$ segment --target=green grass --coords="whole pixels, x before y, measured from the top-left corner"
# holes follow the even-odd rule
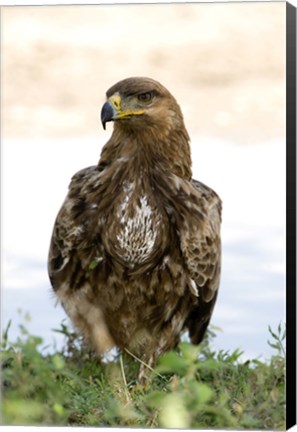
[[[136,380],[139,362],[128,355],[122,357],[122,368],[119,356],[109,363],[100,362],[63,323],[58,331],[65,335],[66,341],[63,349],[52,354],[42,354],[43,342],[41,338],[30,334],[24,326],[20,326],[20,335],[15,343],[9,342],[9,326],[5,331],[2,340],[2,425],[56,425],[87,426],[108,426],[170,428],[212,428],[285,430],[285,355],[284,348],[285,332],[280,324],[274,333],[269,327],[270,339],[269,343],[276,352],[267,363],[256,359],[243,362],[239,360],[242,354],[237,349],[233,352],[223,351],[216,352],[212,350],[212,342],[215,335],[212,330],[208,332],[207,340],[197,347],[182,341],[177,350],[164,354],[145,388],[139,385]]]

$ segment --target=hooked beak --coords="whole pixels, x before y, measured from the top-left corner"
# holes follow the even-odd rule
[[[104,131],[106,128],[106,123],[115,119],[117,114],[117,112],[114,107],[113,107],[109,101],[108,101],[104,103],[104,104],[101,111],[101,121]]]
[[[132,117],[144,114],[144,109],[132,109],[127,106],[122,108],[122,100],[119,94],[115,92],[115,94],[108,98],[108,99],[104,104],[101,111],[101,120],[104,130],[105,130],[107,122],[111,121],[124,119],[128,119]]]
[[[116,92],[115,94],[108,98],[108,99],[104,104],[101,111],[101,120],[103,127],[104,131],[105,130],[105,126],[107,122],[112,121],[119,117],[121,113],[121,105],[122,103],[120,95]]]

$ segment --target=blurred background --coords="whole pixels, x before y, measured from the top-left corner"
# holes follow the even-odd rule
[[[268,324],[275,328],[285,317],[285,2],[253,2],[249,3],[233,3],[129,5],[5,7],[1,8],[2,50],[1,82],[2,132],[2,329],[12,319],[11,337],[16,337],[21,316],[18,310],[31,314],[29,328],[50,343],[60,338],[50,330],[58,327],[65,314],[52,295],[47,275],[46,263],[51,232],[56,215],[65,196],[71,176],[79,169],[97,163],[102,146],[110,136],[112,125],[108,124],[106,132],[102,130],[99,117],[106,90],[117,81],[130,76],[149,76],[159,81],[168,88],[180,104],[191,139],[194,177],[214,188],[223,199],[223,267],[221,287],[212,323],[222,329],[215,340],[217,348],[231,350],[240,347],[247,357],[270,357]]]

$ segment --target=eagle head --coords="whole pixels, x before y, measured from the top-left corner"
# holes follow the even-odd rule
[[[170,128],[170,126],[179,127],[183,126],[183,118],[180,108],[175,99],[167,89],[158,82],[150,78],[138,77],[132,77],[123,80],[114,85],[106,92],[107,100],[104,104],[101,111],[101,120],[104,130],[107,122],[114,121],[119,125],[132,127],[135,129],[155,126],[165,128]]]

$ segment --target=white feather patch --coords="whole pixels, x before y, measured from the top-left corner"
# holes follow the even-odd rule
[[[130,262],[132,264],[140,263],[144,261],[149,257],[153,250],[155,243],[157,232],[156,228],[159,221],[154,224],[153,219],[153,212],[148,200],[147,196],[140,197],[139,204],[131,211],[131,200],[133,191],[135,186],[132,182],[124,186],[126,194],[125,197],[120,205],[118,215],[122,228],[119,234],[117,235],[118,245],[121,250],[121,254],[126,262]]]
[[[199,297],[199,294],[196,284],[193,279],[190,279],[190,282],[189,287],[191,292],[194,296]]]

